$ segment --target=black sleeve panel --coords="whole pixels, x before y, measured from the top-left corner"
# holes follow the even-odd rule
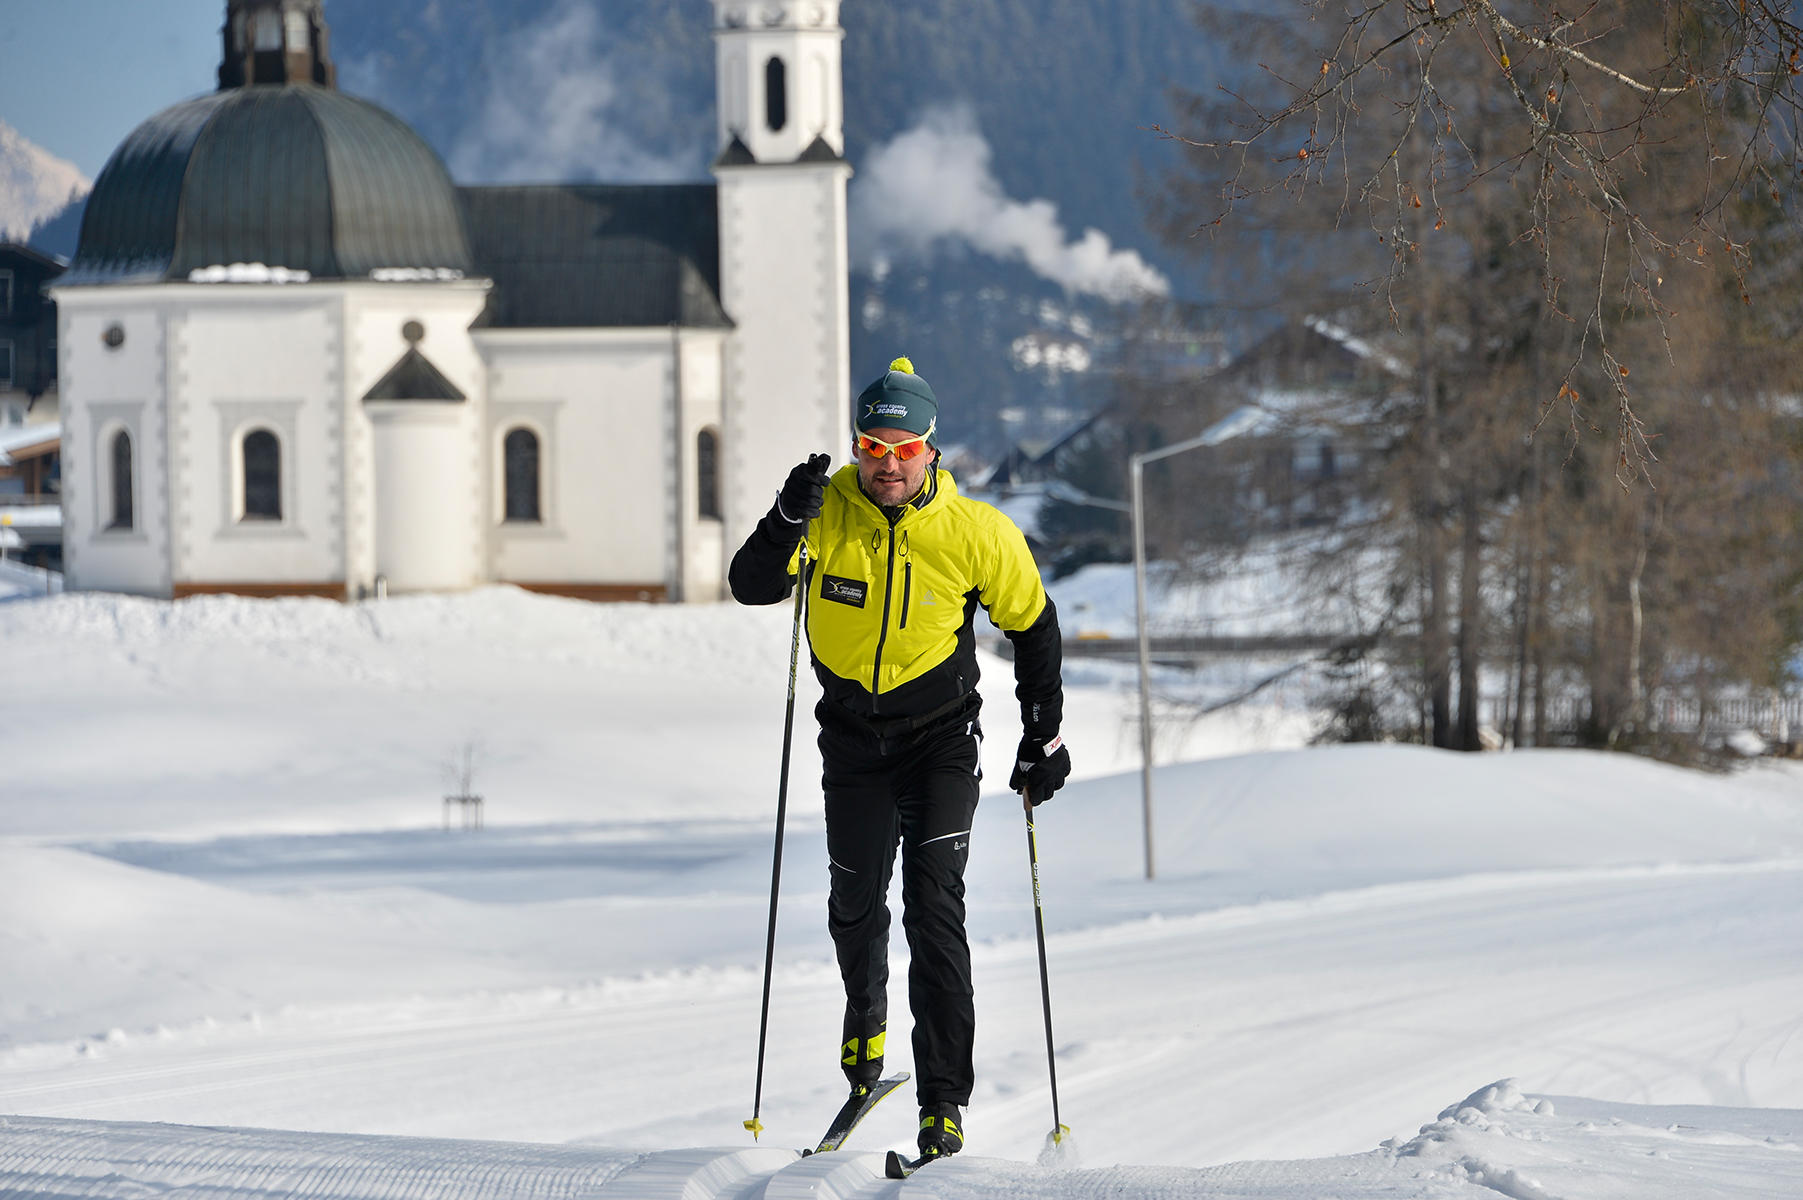
[[[1023,728],[1028,735],[1049,737],[1059,732],[1061,726],[1063,693],[1061,676],[1062,654],[1061,633],[1053,601],[1048,595],[1041,615],[1024,631],[1003,631],[1014,647],[1014,667],[1017,683],[1016,694],[1021,706]]]
[[[731,561],[728,577],[731,594],[739,603],[749,605],[766,605],[778,603],[793,594],[794,577],[790,572],[790,563],[805,531],[806,526],[786,521],[773,510],[762,518]]]

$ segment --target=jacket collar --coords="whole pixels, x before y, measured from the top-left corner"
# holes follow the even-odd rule
[[[935,467],[928,474],[922,489],[916,496],[899,507],[898,521],[907,519],[913,512],[923,512],[934,506],[943,507],[943,503],[958,496],[957,485],[948,470]],[[888,512],[874,503],[862,490],[859,484],[856,463],[849,463],[833,476],[833,484],[868,510],[887,519]]]

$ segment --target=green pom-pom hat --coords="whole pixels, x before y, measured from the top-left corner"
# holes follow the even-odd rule
[[[858,396],[854,426],[858,432],[874,429],[900,429],[916,435],[926,435],[929,446],[937,447],[936,433],[937,401],[931,386],[915,373],[913,363],[905,356],[894,359],[885,373],[866,387]]]

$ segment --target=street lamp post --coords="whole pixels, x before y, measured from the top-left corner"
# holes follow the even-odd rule
[[[1217,444],[1224,437],[1212,432],[1155,450],[1131,454],[1129,465],[1134,552],[1138,657],[1138,679],[1141,719],[1142,779],[1142,803],[1144,834],[1145,878],[1149,881],[1155,879],[1152,724],[1149,682],[1149,638],[1146,609],[1146,563],[1144,529],[1143,464],[1205,446]]]

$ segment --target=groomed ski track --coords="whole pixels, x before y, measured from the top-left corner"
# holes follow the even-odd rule
[[[1509,1074],[1533,1080],[1537,1090],[1667,1101],[1700,1093],[1716,1104],[1750,1106],[1795,1090],[1796,995],[1803,994],[1803,863],[1782,861],[1712,866],[1518,872],[1393,885],[1058,934],[1052,940],[1061,1097],[1087,1166],[1130,1163],[1202,1164],[1357,1153],[1420,1128],[1429,1106]],[[882,1148],[912,1145],[913,1108],[904,1096],[878,1108],[840,1154],[810,1165],[768,1146],[812,1144],[843,1088],[819,1032],[838,1026],[838,986],[830,963],[807,961],[778,969],[762,1147],[695,1151],[735,1143],[749,1111],[758,977],[750,970],[685,971],[575,988],[285,1012],[148,1034],[119,1032],[74,1046],[25,1046],[0,1053],[0,1113],[19,1113],[0,1140],[14,1156],[35,1143],[77,1172],[83,1128],[56,1118],[525,1141],[549,1164],[544,1188],[592,1186],[627,1171],[699,1172],[715,1182],[626,1195],[734,1196],[816,1195],[878,1196],[903,1185],[882,1179]],[[1050,1125],[1034,945],[1024,939],[977,947],[980,1087],[968,1117],[972,1152],[904,1183],[1003,1159],[1028,1172]],[[492,1144],[438,1143],[412,1170],[444,1155],[442,1190],[330,1190],[325,1195],[578,1195],[468,1183],[515,1160]],[[272,1134],[270,1171],[300,1171],[285,1146],[322,1171],[353,1171],[355,1141]],[[137,1125],[91,1136],[115,1154],[121,1137],[156,1140]],[[1189,964],[1190,986],[1172,994],[1173,963]]]
[[[0,1117],[0,1196],[60,1198],[156,1196],[213,1200],[575,1200],[881,1200],[886,1197],[937,1197],[941,1200],[1367,1200],[1556,1200],[1606,1194],[1657,1200],[1764,1200],[1795,1193],[1803,1178],[1803,1110],[1636,1106],[1524,1095],[1512,1080],[1501,1080],[1444,1109],[1414,1137],[1356,1155],[1287,1161],[1251,1161],[1206,1168],[1122,1167],[1087,1170],[1032,1165],[961,1155],[896,1182],[881,1177],[881,1155],[846,1151],[805,1157],[779,1149],[692,1149],[637,1153],[575,1147]]]

